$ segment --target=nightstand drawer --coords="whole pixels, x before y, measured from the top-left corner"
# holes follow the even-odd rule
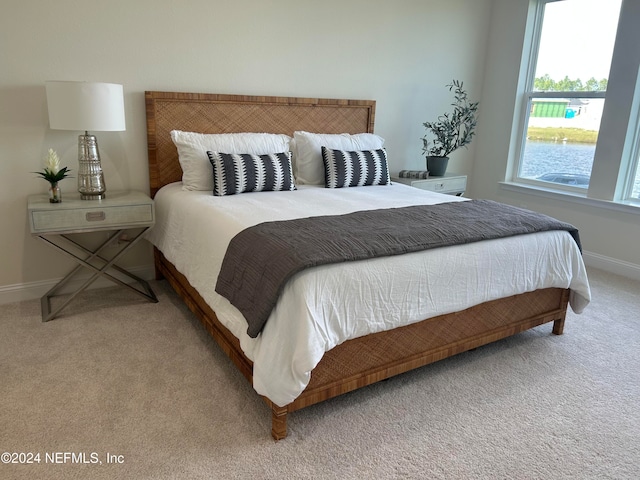
[[[392,180],[417,188],[440,193],[449,194],[460,195],[464,193],[466,189],[467,178],[466,175],[453,175],[449,174],[442,177],[430,177],[426,179],[418,179],[396,178]]]
[[[83,209],[66,209],[35,211],[31,211],[32,232],[36,233],[45,231],[50,232],[54,231],[96,229],[107,228],[115,226],[122,227],[153,223],[153,209],[151,204],[146,205],[113,206],[104,208],[99,206]]]
[[[31,234],[44,234],[55,233],[59,234],[105,230],[116,230],[120,229],[152,226],[155,222],[154,202],[147,194],[133,192],[111,192],[105,200],[81,200],[77,194],[63,195],[63,202],[51,204],[46,196],[40,195],[33,195],[28,197],[28,211]]]
[[[454,192],[464,192],[466,188],[466,177],[453,177],[449,178],[434,178],[415,181],[412,186],[426,190],[443,193]]]

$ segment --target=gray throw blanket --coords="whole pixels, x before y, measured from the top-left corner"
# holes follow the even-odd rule
[[[342,215],[313,217],[262,223],[246,229],[232,239],[225,255],[215,290],[230,301],[244,316],[248,323],[247,334],[254,338],[261,332],[287,280],[297,272],[313,266],[401,254],[445,246],[456,245],[523,234],[554,230],[568,230],[580,248],[579,234],[575,227],[545,215],[487,200],[473,200],[422,206],[415,206],[358,212]]]

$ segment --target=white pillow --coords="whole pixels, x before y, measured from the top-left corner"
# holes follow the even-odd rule
[[[290,145],[291,137],[283,134],[248,133],[207,134],[172,130],[171,135],[172,141],[176,145],[183,174],[182,178],[183,190],[198,190],[213,191],[214,184],[212,166],[207,155],[207,151],[213,151],[231,154],[241,154],[262,155],[290,151]]]
[[[385,140],[377,135],[368,133],[350,134],[320,134],[301,131],[295,131],[293,143],[294,147],[294,171],[297,183],[320,185],[325,184],[325,175],[321,147],[332,149],[352,151],[373,150],[382,149]]]

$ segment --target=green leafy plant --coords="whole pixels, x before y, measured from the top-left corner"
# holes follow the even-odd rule
[[[443,114],[434,122],[426,122],[422,125],[429,131],[423,138],[423,154],[436,157],[446,157],[460,147],[467,147],[474,135],[477,124],[477,114],[479,102],[469,102],[467,93],[464,89],[461,81],[453,80],[451,84],[446,86],[449,90],[454,92],[455,103],[450,104],[454,107],[453,112]]]
[[[45,159],[45,167],[43,172],[32,172],[39,175],[46,180],[52,185],[67,177],[70,170],[66,167],[60,168],[60,162],[57,153],[53,149],[49,149],[47,156]]]

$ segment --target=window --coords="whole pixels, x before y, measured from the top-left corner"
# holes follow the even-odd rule
[[[629,166],[629,171],[628,178],[631,179],[627,182],[626,191],[624,197],[632,201],[640,201],[640,111],[636,123],[636,135],[634,140],[632,157],[632,161]]]
[[[634,180],[630,183],[631,189],[631,193],[628,197],[636,200],[640,200],[640,160],[636,156],[636,161],[634,166],[635,176],[631,175],[631,178]]]
[[[600,199],[631,202],[640,200],[640,123],[638,119],[638,77],[637,53],[630,59],[628,52],[637,50],[640,34],[628,32],[640,21],[640,8],[627,0],[538,0],[525,94],[520,144],[514,181]],[[623,7],[637,16],[625,26]],[[627,112],[619,110],[619,102],[626,104]],[[621,120],[625,129],[621,135]],[[633,76],[627,74],[635,68]]]

